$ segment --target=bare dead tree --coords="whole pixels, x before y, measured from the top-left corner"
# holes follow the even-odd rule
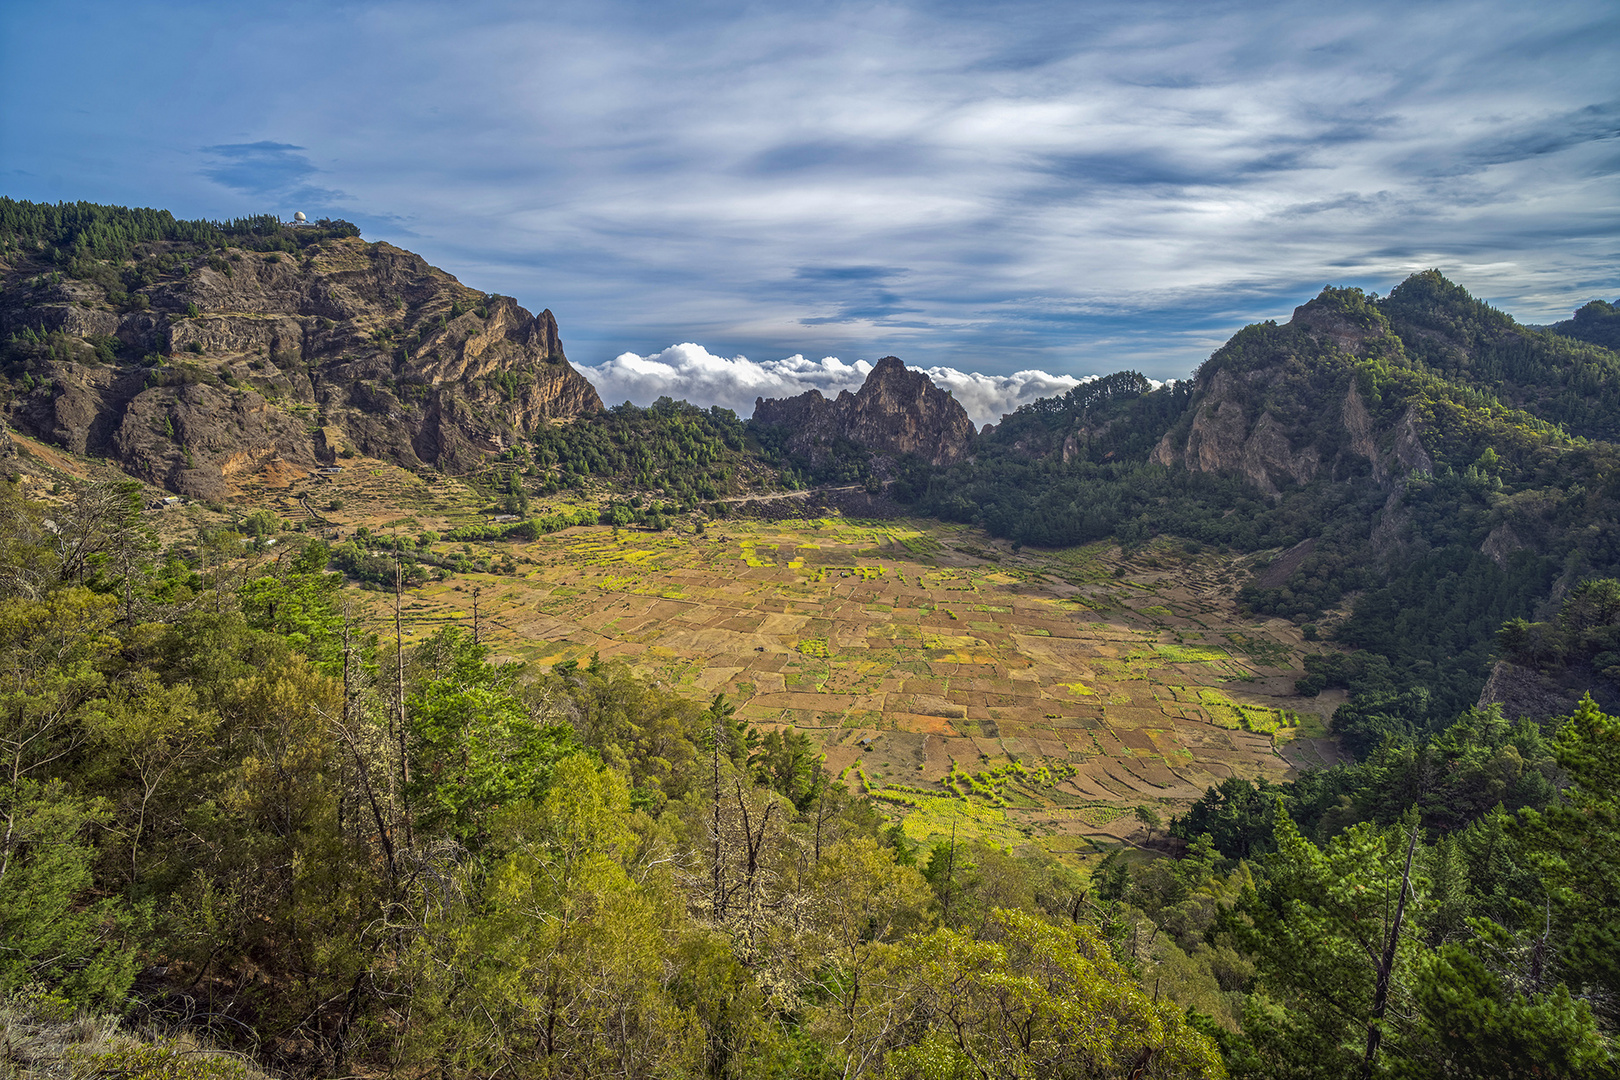
[[[1415,819],[1412,824],[1394,917],[1386,929],[1384,948],[1377,965],[1373,1006],[1367,1025],[1367,1040],[1362,1067],[1363,1080],[1370,1080],[1376,1055],[1380,1046],[1400,934],[1410,887],[1412,865],[1421,825],[1420,819]]]
[[[413,846],[408,794],[410,778],[407,753],[403,634],[402,627],[403,567],[396,544],[395,553],[395,594],[394,615],[396,638],[395,736],[397,744],[400,797],[407,846]]]

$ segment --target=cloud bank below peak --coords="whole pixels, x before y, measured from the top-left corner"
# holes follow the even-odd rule
[[[834,356],[814,360],[798,354],[775,360],[754,361],[745,356],[723,357],[700,345],[684,342],[645,356],[627,351],[597,366],[575,365],[597,389],[604,402],[648,405],[664,395],[701,406],[718,405],[746,417],[752,415],[757,398],[787,398],[815,389],[830,398],[845,390],[858,391],[874,365],[863,359],[849,364]],[[976,425],[998,422],[1003,415],[1039,398],[1060,395],[1090,379],[1033,370],[1019,371],[1009,375],[993,375],[938,366],[917,368],[958,400]]]

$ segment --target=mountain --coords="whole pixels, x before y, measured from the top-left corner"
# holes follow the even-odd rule
[[[845,441],[890,458],[915,455],[935,466],[955,464],[967,456],[976,432],[964,408],[922,373],[906,369],[900,359],[889,355],[878,361],[858,392],[843,391],[831,402],[815,389],[789,399],[757,399],[753,419],[755,427],[785,429],[787,450],[818,467],[832,455],[836,442]]]
[[[1599,345],[1609,349],[1620,349],[1620,310],[1614,305],[1601,300],[1595,300],[1584,305],[1575,312],[1572,319],[1554,324],[1546,329],[1558,334]]]
[[[1518,324],[1430,270],[1412,276],[1383,298],[1354,289],[1327,288],[1281,325],[1270,321],[1243,328],[1186,381],[1156,389],[1129,372],[1084,385],[1064,396],[1022,407],[977,441],[972,459],[942,469],[907,471],[894,489],[916,512],[971,523],[1025,545],[1064,546],[1110,539],[1130,548],[1158,535],[1274,556],[1242,589],[1240,597],[1254,615],[1286,617],[1357,651],[1343,664],[1330,653],[1300,680],[1309,693],[1337,686],[1352,691],[1337,730],[1361,753],[1391,733],[1437,729],[1480,700],[1498,651],[1496,632],[1511,619],[1550,619],[1565,596],[1587,581],[1620,573],[1620,355],[1600,346]],[[1606,683],[1592,684],[1601,702],[1615,699]]]
[[[614,519],[723,511],[745,489],[857,481],[920,514],[973,524],[1021,544],[1060,547],[1108,539],[1130,550],[1157,536],[1273,557],[1241,589],[1252,614],[1287,618],[1359,651],[1352,665],[1328,658],[1300,679],[1307,691],[1341,686],[1353,692],[1341,733],[1363,749],[1387,732],[1440,726],[1481,698],[1505,621],[1550,619],[1570,592],[1620,567],[1620,355],[1591,340],[1521,325],[1433,270],[1413,275],[1385,296],[1327,287],[1286,322],[1246,326],[1186,380],[1159,387],[1125,371],[1022,408],[980,435],[951,396],[892,356],[878,362],[859,391],[758,402],[752,423],[676,404],[557,427],[548,421],[599,414],[597,393],[566,361],[551,313],[532,316],[511,299],[472,291],[407,251],[363,240],[342,221],[288,228],[269,216],[226,223],[181,222],[162,212],[0,200],[0,311],[6,415],[16,428],[183,493],[220,501],[265,469],[325,466],[354,454],[462,473],[508,450],[526,463],[536,496],[593,482],[627,496]],[[1613,309],[1595,301],[1570,321],[1585,332],[1607,326]]]
[[[1396,355],[1400,348],[1386,318],[1350,290],[1329,290],[1296,310],[1287,328],[1268,327],[1223,347],[1199,373],[1185,422],[1166,432],[1148,459],[1158,465],[1180,465],[1195,471],[1238,473],[1272,497],[1283,485],[1308,483],[1320,475],[1332,479],[1368,472],[1380,483],[1415,469],[1425,473],[1434,471],[1410,409],[1393,424],[1378,431],[1344,358]]]
[[[534,316],[510,298],[475,291],[411,253],[385,243],[366,243],[340,222],[290,228],[263,218],[227,227],[167,220],[143,229],[145,211],[11,203],[0,208],[0,333],[6,342],[2,367],[12,382],[5,412],[15,428],[79,453],[109,458],[135,476],[189,496],[223,500],[235,483],[269,466],[316,467],[358,453],[402,464],[467,472],[486,454],[499,453],[549,420],[587,415],[602,408],[594,388],[568,364],[551,311]]]

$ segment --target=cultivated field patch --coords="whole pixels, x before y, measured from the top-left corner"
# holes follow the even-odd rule
[[[420,549],[458,569],[406,592],[401,605],[406,635],[416,641],[451,623],[473,628],[503,657],[544,665],[599,657],[622,659],[665,687],[700,700],[724,692],[755,727],[796,727],[820,742],[828,774],[873,797],[919,842],[976,835],[1010,847],[1033,843],[1063,858],[1081,858],[1147,838],[1135,808],[1146,807],[1165,820],[1224,778],[1280,777],[1342,759],[1324,724],[1342,694],[1303,700],[1292,692],[1308,647],[1292,623],[1244,618],[1234,602],[1249,561],[1162,539],[1126,553],[1110,543],[1056,551],[1013,548],[971,528],[924,521],[863,521],[834,516],[800,521],[720,520],[655,532],[636,527],[578,526],[522,542],[432,542]],[[488,500],[463,481],[358,460],[333,473],[244,478],[243,497],[328,540],[343,540],[357,532],[445,535],[494,515]],[[371,592],[377,619],[392,624],[393,595]],[[538,514],[591,505],[601,492],[585,491]]]
[[[1012,845],[1034,843],[1067,858],[1146,838],[1134,807],[1149,806],[1164,820],[1228,776],[1281,778],[1295,768],[1338,760],[1314,701],[1292,694],[1306,646],[1291,623],[1242,619],[1233,601],[1243,569],[1230,557],[1160,542],[1126,554],[1110,544],[1060,551],[1013,550],[972,529],[930,522],[828,519],[799,522],[728,520],[663,532],[601,526],[571,528],[528,542],[471,546],[511,555],[516,575],[462,573],[411,591],[403,607],[409,635],[419,638],[450,622],[471,626],[476,589],[480,635],[506,657],[546,665],[597,657],[622,659],[667,687],[696,698],[727,693],[745,721],[762,728],[792,726],[820,741],[828,770],[904,819],[907,834],[923,842],[956,832]],[[416,518],[454,524],[424,491]]]

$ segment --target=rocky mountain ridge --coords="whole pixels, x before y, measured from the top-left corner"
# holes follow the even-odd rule
[[[975,436],[974,426],[962,406],[921,372],[908,370],[897,357],[887,356],[876,363],[858,392],[843,391],[831,402],[815,389],[788,399],[757,399],[752,421],[758,426],[786,428],[790,433],[786,441],[787,450],[817,465],[826,458],[836,440],[846,440],[880,455],[892,457],[914,455],[936,466],[951,465],[968,456]]]
[[[1222,349],[1196,375],[1190,421],[1166,432],[1149,457],[1153,464],[1179,465],[1194,471],[1239,473],[1266,494],[1275,496],[1283,484],[1306,484],[1321,475],[1338,476],[1367,471],[1381,484],[1412,472],[1431,473],[1435,465],[1423,446],[1415,411],[1407,408],[1393,425],[1376,426],[1354,378],[1346,378],[1310,403],[1307,416],[1293,415],[1275,405],[1276,390],[1305,373],[1302,358],[1337,357],[1349,365],[1359,358],[1388,356],[1400,348],[1387,322],[1345,309],[1347,299],[1331,289],[1297,309],[1282,331],[1261,364],[1225,364]]]
[[[78,262],[76,274],[64,275],[39,253],[13,243],[0,258],[0,333],[9,341],[6,366],[14,385],[4,408],[13,427],[76,452],[107,457],[134,475],[188,496],[219,500],[236,480],[274,463],[313,468],[358,453],[402,464],[465,471],[546,421],[587,415],[602,408],[595,389],[568,363],[550,310],[533,316],[512,298],[477,293],[409,251],[352,237],[309,238],[291,230],[293,252],[169,242],[148,243],[122,264]]]

